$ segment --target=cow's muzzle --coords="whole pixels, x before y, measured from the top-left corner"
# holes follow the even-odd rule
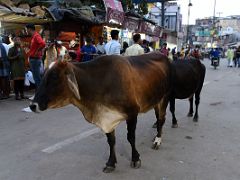
[[[36,113],[39,113],[40,111],[38,103],[34,102],[29,105],[31,106],[29,106],[32,111]]]

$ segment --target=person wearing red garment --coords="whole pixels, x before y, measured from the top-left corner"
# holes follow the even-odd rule
[[[45,46],[45,42],[44,41],[38,32],[35,31],[35,27],[34,24],[27,24],[26,27],[26,29],[28,33],[32,38],[31,40],[30,49],[28,53],[29,60],[30,66],[33,76],[35,83],[37,89],[41,81],[40,70],[41,65],[42,61],[42,51]]]

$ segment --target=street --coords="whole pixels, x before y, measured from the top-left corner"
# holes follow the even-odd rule
[[[165,125],[163,129],[163,141],[159,150],[151,150],[152,140],[156,133],[156,129],[152,129],[152,125],[155,121],[155,116],[153,111],[139,115],[136,134],[136,146],[140,154],[142,165],[139,169],[134,169],[130,168],[131,150],[130,145],[127,140],[127,132],[125,123],[121,123],[116,130],[116,151],[118,163],[114,172],[110,174],[106,174],[102,172],[109,155],[109,147],[105,135],[93,125],[86,122],[78,109],[72,106],[68,106],[64,108],[51,110],[37,114],[21,112],[21,109],[28,106],[30,102],[29,100],[17,101],[13,98],[0,101],[0,180],[97,180],[124,180],[218,180],[240,180],[240,127],[239,116],[240,98],[239,94],[240,86],[240,68],[227,68],[227,59],[222,59],[219,67],[215,70],[211,67],[209,59],[204,59],[207,71],[204,86],[201,95],[199,110],[199,122],[195,123],[187,116],[189,104],[187,100],[176,100],[176,115],[179,125],[177,129],[171,128],[171,115],[169,109],[167,112],[167,117]]]

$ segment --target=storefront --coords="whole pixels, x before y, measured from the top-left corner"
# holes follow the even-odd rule
[[[123,26],[124,31],[123,29],[122,34],[122,42],[125,41],[130,45],[133,43],[132,40],[132,38],[133,34],[137,32],[139,28],[140,20],[140,18],[136,17],[130,16],[129,12],[128,14],[126,14]],[[146,35],[142,34],[141,37],[142,39],[146,38],[144,36]]]
[[[120,38],[122,33],[123,33],[121,29],[124,21],[124,14],[121,2],[120,1],[108,0],[103,0],[104,2],[106,14],[105,15],[105,22],[102,27],[102,36],[104,37],[104,41],[107,42],[111,40],[111,36],[110,34],[111,30],[118,30],[119,32]],[[120,40],[121,42],[121,37]]]
[[[49,25],[53,20],[50,15],[46,11],[44,16],[41,16],[25,9],[24,9],[17,7],[13,7],[9,8],[0,5],[0,30],[1,36],[8,36],[10,41],[12,36],[19,36],[21,39],[21,44],[24,50],[25,54],[26,65],[28,63],[28,59],[26,55],[26,53],[29,49],[31,38],[26,32],[25,29],[25,25],[28,23],[32,23],[36,25],[36,31],[43,35],[45,39],[49,39],[49,33],[45,32],[45,27]]]
[[[53,39],[60,40],[62,41],[64,46],[69,49],[76,50],[76,47],[81,47],[84,45],[86,36],[87,37],[91,37],[93,40],[97,40],[100,35],[102,34],[101,25],[103,22],[96,17],[95,16],[91,8],[92,7],[85,6],[81,8],[63,8],[53,7],[49,10],[54,18],[55,20],[48,29],[51,31],[51,38]]]

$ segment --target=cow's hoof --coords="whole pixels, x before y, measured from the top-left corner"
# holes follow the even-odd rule
[[[159,145],[156,143],[155,142],[152,146],[152,149],[157,150],[159,149],[160,145]]]
[[[153,128],[157,128],[157,123],[155,122],[152,127]]]
[[[130,165],[133,169],[134,168],[137,169],[141,167],[141,160],[139,158],[139,160],[134,162],[133,160]]]
[[[189,117],[193,117],[193,113],[188,113],[187,117],[188,116]]]
[[[178,124],[172,124],[172,128],[178,128]]]
[[[110,166],[106,166],[103,170],[104,173],[110,173],[114,171],[115,169],[115,167]]]
[[[152,149],[157,150],[158,150],[161,144],[161,140],[162,141],[160,137],[155,137],[155,139],[152,146]]]
[[[193,120],[194,122],[198,122],[198,117],[194,117]]]

